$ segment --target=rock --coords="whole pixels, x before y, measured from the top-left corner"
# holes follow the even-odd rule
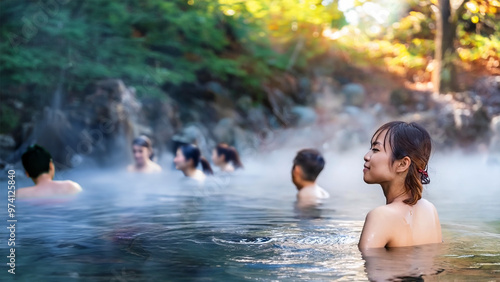
[[[499,116],[493,117],[491,121],[491,129],[494,134],[500,136],[500,114]]]
[[[391,105],[395,107],[400,114],[403,113],[408,112],[408,107],[413,103],[413,99],[411,94],[408,90],[404,89],[396,89],[398,90],[393,90],[390,95],[390,101]]]
[[[252,99],[248,96],[243,96],[237,100],[236,104],[239,109],[244,112],[249,112],[252,107]]]
[[[221,96],[227,98],[231,97],[230,96],[230,94],[229,90],[222,86],[219,82],[211,81],[207,83],[206,82],[205,89],[209,92],[210,92],[216,96]]]
[[[489,148],[488,160],[487,161],[491,164],[500,165],[500,115],[495,117],[494,117],[491,122],[491,128],[493,135],[490,141]]]
[[[316,122],[316,121],[318,117],[316,113],[313,108],[302,106],[296,106],[292,107],[291,112],[294,116],[294,120],[293,124],[296,126],[303,126],[310,125]]]
[[[147,99],[142,99],[142,111],[143,115],[153,129],[151,133],[157,137],[157,143],[166,144],[180,127],[181,123],[178,111],[175,102],[170,100],[160,100],[156,98],[151,98]]]
[[[213,133],[217,142],[222,142],[231,144],[234,143],[234,131],[235,123],[233,119],[227,118],[225,118],[220,120],[214,128]]]
[[[193,123],[188,125],[179,132],[172,137],[172,141],[174,141],[174,151],[178,145],[187,144],[193,144],[199,147],[201,151],[203,156],[208,157],[210,156],[211,151],[215,145],[213,141],[207,138],[209,134],[208,130],[202,124],[198,123]]]
[[[249,124],[250,128],[257,132],[261,130],[262,128],[266,128],[268,127],[268,123],[265,111],[263,107],[261,106],[256,106],[258,107],[253,107],[247,112],[247,116],[246,120]]]
[[[264,87],[265,92],[267,96],[271,112],[276,119],[280,127],[284,127],[288,126],[289,122],[289,118],[288,114],[290,109],[294,104],[291,98],[286,96],[281,90],[276,88]]]
[[[203,135],[203,134],[199,128],[195,125],[189,125],[183,129],[178,133],[173,136],[172,139],[173,140],[177,142],[180,142],[188,144],[196,144],[198,139],[199,139],[204,136]]]
[[[350,83],[345,85],[344,85],[341,91],[345,98],[345,103],[348,105],[352,105],[356,106],[361,107],[363,106],[366,98],[365,88],[361,85],[356,83]]]
[[[205,86],[206,91],[210,93],[214,96],[214,103],[219,110],[218,109],[219,113],[221,110],[220,109],[226,110],[234,108],[234,104],[231,95],[230,91],[219,83],[214,81],[209,81]],[[219,117],[225,116],[223,115],[219,115]]]
[[[5,134],[0,134],[0,148],[5,149],[11,149],[15,147],[16,143],[14,139],[11,135]]]
[[[337,87],[332,79],[327,77],[318,77],[315,82],[315,93],[312,95],[315,96],[315,108],[320,123],[328,123],[335,120],[337,114],[343,110],[344,96],[339,94],[335,90]]]
[[[455,145],[464,146],[469,146],[478,142],[487,142],[490,131],[490,120],[485,107],[478,96],[473,92],[466,92],[454,93],[451,95],[438,95],[434,97],[434,105],[433,109],[423,112],[412,113],[411,115],[417,118],[413,120],[421,122],[424,127],[431,133],[436,145],[448,148]]]
[[[301,77],[298,81],[298,93],[295,95],[298,101],[303,103],[307,103],[311,102],[310,100],[315,97],[312,95],[310,95],[312,86],[311,87],[311,82],[309,78],[307,77]]]
[[[484,77],[478,80],[474,86],[473,91],[482,98],[483,104],[487,106],[486,110],[490,116],[495,116],[500,114],[500,76],[487,76],[489,77]]]
[[[352,116],[357,116],[361,114],[362,113],[362,109],[358,107],[354,106],[345,106],[344,108],[344,112],[347,113]]]

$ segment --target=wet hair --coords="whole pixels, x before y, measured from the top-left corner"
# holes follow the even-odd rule
[[[44,173],[48,173],[50,169],[50,162],[52,161],[52,157],[50,153],[46,149],[41,146],[34,144],[27,149],[23,154],[21,158],[23,166],[26,171],[29,175],[30,178],[36,178],[40,175]]]
[[[411,161],[405,181],[405,188],[410,196],[403,202],[410,205],[414,205],[422,198],[423,184],[430,184],[430,179],[427,172],[427,167],[431,152],[431,138],[428,132],[421,126],[414,122],[408,123],[400,121],[394,121],[382,125],[374,134],[372,138],[372,143],[383,131],[388,130],[384,139],[384,148],[387,139],[392,151],[392,162],[402,159],[407,156],[411,159]]]
[[[232,162],[233,165],[235,169],[243,168],[243,164],[242,164],[238,153],[236,149],[235,148],[224,143],[221,143],[216,146],[216,151],[218,156],[219,156],[223,155],[225,157],[225,161],[228,162]]]
[[[299,151],[293,161],[293,166],[300,166],[302,170],[302,176],[305,180],[310,181],[315,181],[317,177],[323,169],[325,165],[325,161],[321,154],[318,150],[314,149],[304,149]]]
[[[190,144],[186,144],[188,145],[183,145],[179,147],[181,150],[186,160],[187,161],[192,158],[194,167],[197,167],[199,163],[201,163],[203,172],[207,174],[213,174],[213,171],[209,163],[205,158],[201,156],[201,152],[199,148],[194,145]]]
[[[143,135],[140,136],[135,138],[132,142],[132,146],[136,145],[139,146],[144,147],[149,149],[150,154],[149,158],[151,159],[149,160],[153,160],[154,154],[151,141],[147,136]]]

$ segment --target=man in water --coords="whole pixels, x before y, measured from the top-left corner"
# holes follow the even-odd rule
[[[329,193],[316,184],[316,179],[324,167],[325,161],[321,154],[316,149],[304,149],[299,151],[293,161],[292,176],[292,181],[298,190],[297,197],[297,205],[300,207],[314,206],[321,203],[322,200],[329,198]]]
[[[30,187],[20,189],[16,191],[16,198],[43,198],[72,195],[83,191],[79,184],[69,180],[63,181],[54,181],[55,169],[50,153],[42,147],[36,144],[29,147],[22,156],[22,163],[27,176],[32,179],[35,185]]]

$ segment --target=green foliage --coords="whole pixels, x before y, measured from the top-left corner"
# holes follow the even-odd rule
[[[232,78],[242,78],[244,83],[250,67],[268,76],[272,64],[265,63],[273,54],[268,44],[255,43],[227,57],[234,45],[238,46],[243,39],[252,37],[250,30],[256,26],[247,27],[242,19],[235,21],[222,13],[217,3],[210,1],[196,1],[191,5],[185,1],[108,1],[90,0],[86,1],[74,1],[49,7],[29,1],[4,1],[0,3],[1,22],[0,33],[4,39],[0,44],[0,64],[1,88],[8,93],[20,85],[30,85],[25,89],[31,97],[52,93],[61,82],[66,92],[80,92],[90,83],[98,79],[109,78],[122,78],[129,84],[138,88],[139,95],[161,95],[163,84],[195,83],[197,79],[197,72],[204,71],[217,80],[225,81]],[[238,34],[238,38],[231,38],[228,33],[234,28]],[[253,79],[248,79],[249,84],[254,84]]]

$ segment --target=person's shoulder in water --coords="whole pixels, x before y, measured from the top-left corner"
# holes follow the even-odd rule
[[[328,192],[324,189],[318,185],[317,184],[315,185],[307,186],[298,191],[297,195],[297,199],[300,201],[317,200],[328,199],[330,196]]]
[[[42,147],[38,145],[33,145],[28,148],[26,152],[22,156],[22,162],[27,176],[31,178],[36,185],[16,190],[16,197],[21,199],[26,198],[38,198],[57,197],[74,195],[82,191],[81,186],[77,183],[69,180],[61,181],[54,181],[55,169],[50,153]]]
[[[136,165],[132,164],[128,165],[127,167],[127,171],[130,172],[150,173],[158,173],[162,172],[162,170],[161,166],[156,163],[152,162],[145,168],[143,169],[137,169]]]
[[[417,240],[422,240],[424,244],[441,242],[441,231],[437,211],[433,204],[424,199],[420,199],[417,203],[410,208],[406,204],[399,202],[395,202],[382,206],[380,206],[372,210],[367,214],[361,238],[360,242],[363,243],[362,247],[369,244],[375,245],[378,247],[396,247],[418,245],[413,242]],[[434,237],[440,237],[436,241]],[[366,238],[371,236],[370,240]]]
[[[323,169],[325,164],[325,161],[320,152],[314,149],[305,149],[300,151],[299,151],[293,161],[292,174],[292,180],[298,191],[297,196],[297,204],[300,206],[316,205],[321,203],[325,199],[330,197],[329,193],[318,185],[315,183],[318,176]]]
[[[67,196],[74,195],[82,191],[81,186],[77,183],[68,179],[63,181],[53,181],[49,184],[45,184],[36,185],[20,189],[16,191],[16,197],[21,199],[26,198],[37,198],[54,197]]]

